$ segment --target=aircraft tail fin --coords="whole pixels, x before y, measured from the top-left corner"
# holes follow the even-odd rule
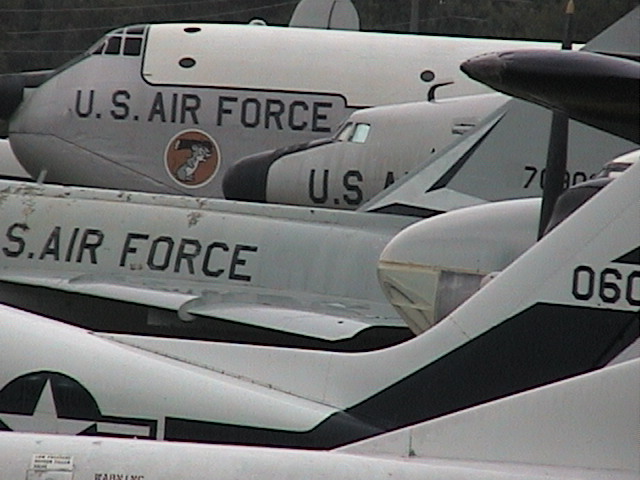
[[[296,7],[289,24],[290,27],[298,27],[327,29],[360,30],[360,22],[358,13],[351,0],[301,0]]]
[[[361,206],[359,211],[412,215],[426,217],[464,207],[515,198],[538,197],[542,195],[547,154],[547,140],[551,127],[552,113],[544,108],[519,100],[512,99],[456,142],[436,155],[420,163],[406,175]],[[570,119],[569,128],[567,170],[565,177],[565,186],[570,186],[594,177],[601,169],[605,162],[637,148],[635,143]]]
[[[584,469],[601,474],[605,471],[638,475],[640,468],[637,449],[638,415],[640,408],[640,391],[637,387],[637,380],[640,373],[640,358],[576,377],[391,433],[386,434],[338,449],[346,453],[408,457],[415,460],[422,458],[435,458],[446,461],[499,463],[507,469],[513,465],[542,465],[547,469]]]
[[[405,391],[406,410],[437,403],[440,397],[454,404],[467,391],[477,399],[464,407],[394,432],[342,447],[342,452],[406,457],[417,460],[431,458],[464,462],[498,463],[508,469],[510,465],[544,465],[551,469],[599,472],[593,478],[604,478],[603,471],[635,479],[640,470],[637,446],[640,402],[637,380],[640,372],[640,242],[638,222],[640,163],[610,183],[449,316],[413,341],[431,355],[440,345],[460,336],[459,345],[415,375],[414,389]],[[404,255],[405,265],[399,264],[400,258],[380,258],[402,274],[413,273],[420,267],[396,244],[393,250]],[[395,237],[411,234],[416,224]],[[509,394],[503,386],[513,381]],[[447,370],[447,365],[458,365],[456,370]],[[425,374],[429,368],[434,376]]]
[[[387,213],[409,214],[426,217],[465,206],[516,198],[541,196],[547,152],[547,140],[551,127],[552,113],[535,105],[513,99],[450,147],[418,165],[401,179],[361,206],[359,210]],[[638,67],[629,63],[620,67],[623,74],[616,79],[615,89],[597,85],[599,75],[585,89],[583,83],[585,76],[580,77],[580,89],[572,89],[577,81],[563,82],[560,87],[563,93],[570,92],[569,99],[580,96],[602,99],[596,108],[604,107],[612,98],[620,103],[618,110],[626,115],[624,126],[608,133],[598,130],[610,117],[620,112],[604,111],[574,117],[579,120],[596,118],[593,128],[574,120],[569,122],[567,170],[565,177],[565,187],[579,183],[594,176],[606,161],[637,148],[637,121],[627,122],[637,114],[637,85],[633,78]],[[640,58],[640,33],[637,26],[640,9],[639,6],[585,45],[584,50],[631,58]],[[544,76],[555,74],[538,62],[531,66],[543,87],[552,81]],[[562,52],[547,52],[549,57],[560,56]],[[573,55],[577,52],[566,52],[562,57]],[[625,132],[624,139],[619,138],[620,131]]]
[[[637,28],[640,21],[640,6],[638,6],[591,40],[585,46],[583,50],[631,59],[638,61],[640,60],[640,29]]]

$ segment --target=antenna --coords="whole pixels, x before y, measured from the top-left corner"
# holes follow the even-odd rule
[[[540,220],[538,231],[538,240],[542,237],[551,217],[553,209],[558,198],[563,191],[567,160],[568,128],[568,117],[564,112],[553,111],[545,172]],[[573,0],[569,0],[565,10],[565,28],[562,43],[562,50],[571,50],[573,39],[575,5]]]

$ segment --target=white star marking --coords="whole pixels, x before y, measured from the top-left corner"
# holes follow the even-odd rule
[[[85,430],[89,427],[95,424],[95,422],[89,421],[77,420],[58,418],[58,415],[53,396],[50,380],[47,380],[35,409],[32,415],[10,414],[4,413],[0,414],[0,420],[6,424],[12,431],[47,433],[75,435]]]

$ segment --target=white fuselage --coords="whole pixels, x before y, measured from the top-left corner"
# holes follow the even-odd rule
[[[638,409],[640,396],[634,387],[639,365],[638,359],[573,378],[427,422],[331,451],[319,451],[263,448],[238,445],[200,445],[181,443],[0,432],[0,461],[3,479],[32,478],[115,480],[174,479],[178,478],[203,479],[240,480],[248,478],[306,480],[359,479],[363,480],[404,479],[478,480],[485,479],[513,480],[522,478],[556,480],[568,478],[630,480],[638,477],[637,448]],[[558,421],[566,428],[558,428]]]
[[[100,298],[166,312],[166,321],[185,335],[194,336],[184,314],[203,315],[212,318],[203,324],[215,330],[213,319],[224,318],[246,324],[331,340],[349,338],[367,327],[388,327],[406,329],[406,324],[385,298],[376,274],[381,251],[397,233],[418,220],[414,217],[252,204],[161,195],[2,182],[6,197],[0,205],[0,280],[8,283],[0,298],[25,308],[43,312],[38,305],[49,303],[74,309],[77,303],[54,298],[57,291],[77,294],[98,302]],[[484,247],[495,245],[505,247],[505,254],[479,269],[476,260],[469,260],[466,266],[480,276],[501,269],[534,242],[538,213],[537,200],[524,200],[523,207],[492,204],[477,212],[460,213],[467,221],[476,217],[495,219],[504,229],[493,228],[489,240],[480,242],[474,252],[481,256]],[[130,327],[139,333],[162,333],[146,311],[126,314]],[[448,266],[450,258],[446,243],[431,251]],[[59,315],[74,322],[84,316],[79,312]],[[28,293],[23,284],[46,289]],[[49,302],[43,302],[44,295],[53,295]],[[262,304],[260,312],[251,309]]]

